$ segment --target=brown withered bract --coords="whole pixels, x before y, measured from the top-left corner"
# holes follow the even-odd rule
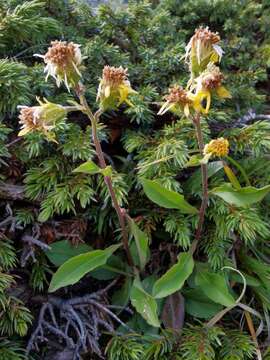
[[[179,86],[176,85],[169,89],[169,94],[164,97],[166,101],[170,102],[171,103],[177,103],[182,104],[191,103],[191,101],[188,97],[188,95],[186,91],[180,86]]]
[[[112,85],[112,86],[116,86],[122,83],[126,80],[127,80],[128,72],[127,73],[128,70],[123,68],[122,66],[119,67],[109,66],[108,65],[104,67],[103,72],[103,77],[102,77],[105,82]]]
[[[65,41],[57,41],[57,40],[51,42],[52,47],[49,47],[47,52],[44,57],[44,60],[46,63],[50,61],[51,62],[60,67],[65,67],[69,66],[71,62],[72,62],[75,56],[76,46],[73,42],[68,43]]]

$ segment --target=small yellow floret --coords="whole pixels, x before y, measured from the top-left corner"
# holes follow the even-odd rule
[[[212,156],[223,157],[227,156],[229,152],[229,143],[227,139],[222,138],[218,138],[218,139],[211,140],[208,144],[205,145],[204,150],[204,155],[206,155],[211,154]]]

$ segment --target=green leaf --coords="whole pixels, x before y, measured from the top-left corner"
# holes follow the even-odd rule
[[[194,262],[191,253],[181,253],[178,258],[178,262],[174,265],[159,279],[155,283],[153,289],[153,296],[156,298],[162,298],[172,294],[179,290],[183,287],[185,281],[191,274],[193,270],[194,266]]]
[[[186,188],[188,192],[197,193],[201,191],[202,182],[201,169],[197,169],[187,181],[186,184]],[[207,164],[207,173],[208,179],[210,178],[222,169],[223,169],[223,162],[221,161],[214,161],[212,162]]]
[[[262,200],[267,194],[270,190],[270,184],[262,188],[258,189],[254,187],[248,186],[250,187],[244,187],[240,189],[234,189],[230,183],[225,183],[225,184],[214,189],[209,192],[217,196],[218,196],[228,203],[234,205],[241,207],[250,205],[258,202]]]
[[[132,219],[128,217],[128,221],[130,228],[131,232],[134,237],[139,258],[140,268],[142,270],[143,270],[149,258],[149,252],[150,254],[149,245],[149,240],[146,233],[142,231]]]
[[[128,277],[126,277],[125,281],[121,288],[114,293],[112,297],[112,304],[124,308],[126,307],[129,301],[131,288],[132,284],[132,278]],[[116,312],[119,313],[122,311],[120,310]]]
[[[195,207],[191,206],[184,198],[184,196],[176,192],[167,189],[160,185],[157,181],[153,180],[143,179],[142,183],[145,193],[149,199],[158,205],[165,208],[172,209],[177,209],[184,213],[195,214],[199,211]]]
[[[195,288],[197,289],[191,289],[184,292],[185,304],[185,309],[187,313],[195,317],[201,318],[208,319],[212,317],[220,311],[222,310],[222,305],[216,303],[211,301],[203,292],[200,288]]]
[[[154,298],[144,290],[141,283],[139,279],[136,278],[133,283],[131,290],[130,297],[132,305],[133,305],[138,313],[146,320],[149,325],[156,327],[160,327],[160,323],[157,314],[157,304]]]
[[[92,249],[89,245],[85,244],[78,244],[77,246],[73,246],[70,242],[66,240],[61,240],[63,241],[58,241],[51,244],[50,245],[50,250],[46,251],[46,254],[49,259],[54,265],[58,267],[61,265],[66,261],[75,256],[81,254],[91,251]]]
[[[224,171],[226,174],[231,183],[234,188],[238,190],[241,189],[241,186],[237,178],[232,170],[229,166],[225,165],[224,166]]]
[[[60,288],[65,286],[74,284],[77,282],[86,274],[100,266],[104,265],[108,259],[121,245],[113,245],[106,249],[102,250],[95,250],[73,257],[60,266],[52,278],[49,289],[49,292],[53,292]]]
[[[116,277],[120,274],[125,274],[125,265],[119,256],[113,255],[107,260],[107,263],[90,272],[89,275],[94,278],[100,280],[110,280]]]
[[[84,163],[80,165],[80,166],[73,170],[73,172],[78,173],[83,173],[92,175],[95,174],[100,173],[102,169],[99,168],[93,161],[89,160]]]
[[[201,289],[208,298],[215,302],[228,307],[235,305],[235,300],[231,294],[229,290],[224,276],[216,273],[210,273],[209,271],[205,271],[199,270],[196,276],[196,283]]]

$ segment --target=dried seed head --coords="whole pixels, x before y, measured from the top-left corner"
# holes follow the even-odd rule
[[[59,87],[63,81],[69,91],[71,87],[77,86],[81,77],[80,69],[82,61],[81,51],[79,45],[72,42],[68,43],[64,41],[52,41],[47,53],[43,55],[36,54],[36,56],[43,58],[46,65],[44,70],[47,74],[46,79],[51,76],[55,79],[58,87]]]
[[[211,90],[216,89],[221,86],[221,84],[224,78],[224,75],[223,75],[218,67],[214,65],[212,65],[207,72],[206,71],[204,75],[202,75],[202,80],[201,82],[204,89]]]
[[[38,131],[42,132],[46,135],[48,135],[48,132],[53,129],[58,121],[63,120],[66,116],[66,109],[60,105],[52,103],[47,101],[43,103],[39,100],[40,106],[29,107],[27,106],[20,106],[19,123],[21,125],[21,129],[18,135],[21,136],[25,135],[30,132],[34,131]]]
[[[192,39],[193,42],[196,41],[200,40],[201,42],[211,44],[216,44],[220,41],[220,37],[218,32],[213,32],[209,30],[209,27],[204,28],[201,26],[197,29],[196,29]]]
[[[228,140],[222,137],[217,139],[212,140],[207,144],[205,145],[204,150],[204,155],[210,154],[214,156],[223,157],[228,155],[229,151],[229,144]]]
[[[65,68],[69,66],[73,62],[77,63],[76,62],[75,58],[78,45],[73,43],[73,42],[68,43],[65,41],[52,41],[51,44],[52,46],[48,48],[48,50],[44,57],[45,64],[46,63],[50,62],[57,66],[61,68]]]
[[[128,73],[127,72],[128,70],[123,68],[122,66],[118,67],[109,66],[105,66],[103,70],[103,75],[102,79],[106,85],[109,85],[113,87],[121,84],[127,80]]]
[[[21,108],[19,117],[20,121],[19,122],[22,126],[24,128],[38,129],[40,126],[39,118],[35,115],[35,113],[36,107],[26,107],[26,106]]]
[[[180,86],[179,86],[176,85],[169,89],[169,94],[165,96],[165,100],[169,102],[170,103],[180,104],[181,105],[191,103],[191,102],[186,91]]]
[[[132,88],[128,79],[128,70],[123,68],[122,66],[118,67],[109,66],[105,66],[103,70],[102,78],[100,80],[97,96],[97,101],[99,101],[102,108],[105,109],[116,109],[120,105],[125,102],[130,106],[133,106],[131,102],[128,99],[129,95],[136,92]]]
[[[193,77],[197,77],[201,72],[205,70],[207,66],[210,62],[215,63],[219,62],[222,57],[223,51],[221,47],[219,46],[220,38],[219,34],[214,32],[210,31],[208,27],[204,28],[200,26],[195,32],[186,47],[186,53],[185,58],[187,63],[188,63],[193,76]]]

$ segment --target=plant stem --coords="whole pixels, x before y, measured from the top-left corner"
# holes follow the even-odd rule
[[[196,250],[198,244],[200,240],[203,228],[204,221],[205,217],[205,214],[208,202],[208,182],[207,165],[205,164],[201,164],[202,182],[202,199],[201,206],[199,212],[199,220],[196,231],[195,236],[195,238],[191,246],[191,247],[190,251],[193,255]],[[203,153],[204,145],[202,132],[200,120],[200,114],[197,113],[193,118],[193,122],[195,129],[200,153],[203,157]]]
[[[83,92],[82,88],[77,88],[76,93],[80,100],[80,102],[85,112],[89,118],[91,122],[92,132],[92,136],[93,140],[100,166],[103,170],[107,166],[98,136],[97,131],[97,122],[101,113],[102,112],[98,111],[94,114],[93,114],[88,104]],[[114,207],[117,214],[121,229],[123,246],[126,253],[128,262],[130,266],[134,266],[133,261],[129,248],[128,241],[128,235],[126,227],[125,218],[125,212],[121,208],[117,200],[115,192],[113,186],[111,176],[104,176],[104,180],[107,187],[109,191],[112,201]]]

